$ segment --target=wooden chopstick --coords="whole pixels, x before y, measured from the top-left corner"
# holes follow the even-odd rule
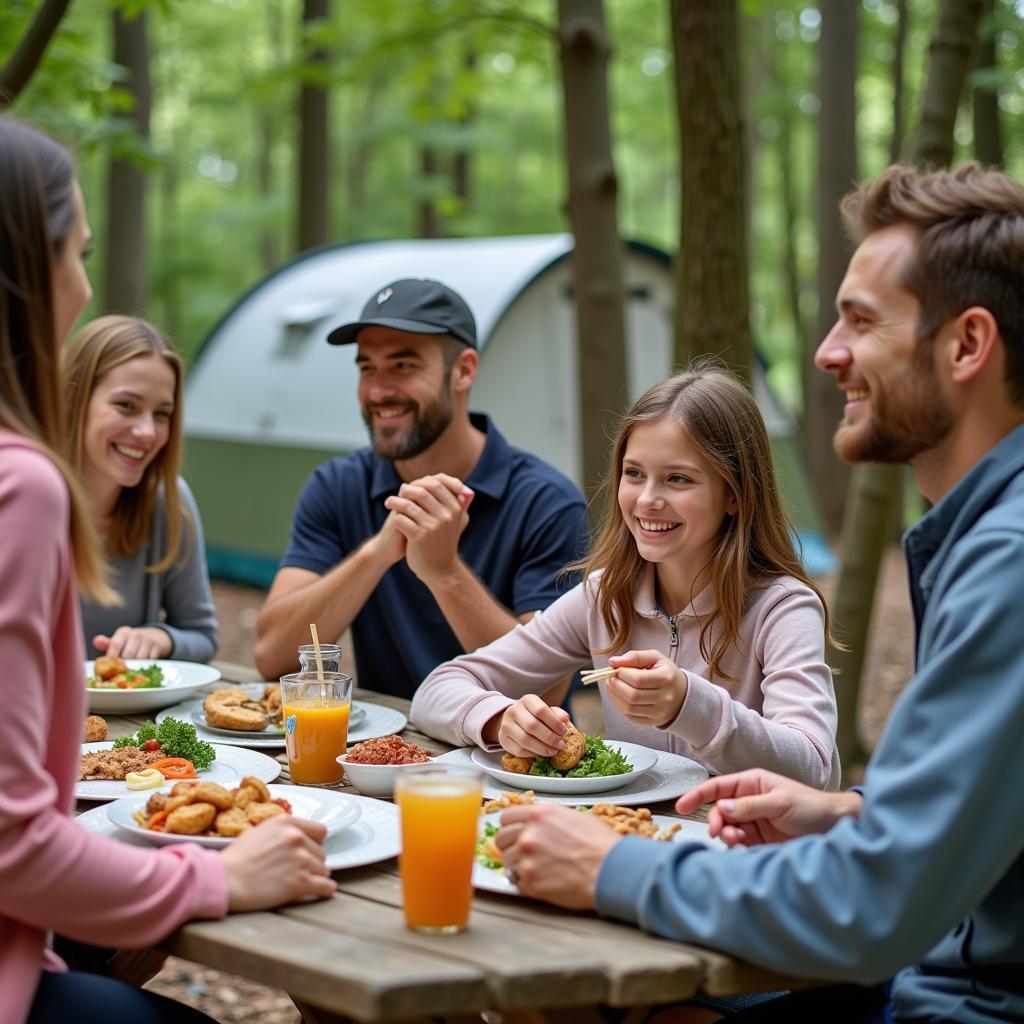
[[[600,669],[583,670],[580,674],[582,684],[586,685],[611,678],[618,672],[617,668],[608,667]]]

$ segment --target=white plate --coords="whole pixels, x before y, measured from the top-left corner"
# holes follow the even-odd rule
[[[272,797],[282,797],[291,803],[294,815],[324,823],[329,835],[339,832],[355,823],[362,813],[362,807],[349,795],[325,789],[287,785],[268,786]],[[151,794],[137,794],[108,804],[106,809],[109,819],[118,827],[156,845],[166,845],[188,842],[214,848],[222,848],[234,841],[227,837],[195,836],[149,831],[139,826],[132,815],[136,811],[143,810]]]
[[[653,803],[676,798],[708,779],[708,772],[702,765],[686,757],[665,751],[656,751],[657,763],[640,777],[626,776],[628,784],[614,791],[614,802],[623,805],[634,806]],[[468,747],[455,750],[439,756],[434,760],[465,764],[472,764],[472,754],[477,748]],[[580,796],[543,793],[537,797],[538,801],[576,805],[581,802]],[[489,799],[499,798],[504,787],[488,779],[484,787],[484,798]]]
[[[347,743],[351,744],[368,739],[400,732],[408,722],[403,712],[359,699],[356,707],[366,712],[364,717],[350,724]],[[213,731],[204,725],[194,724],[198,737],[209,742],[258,748],[282,748],[286,745],[283,732],[257,732],[248,734]],[[202,699],[193,699],[162,711],[156,717],[157,724],[167,717],[174,717],[183,721],[194,722],[193,714],[196,710],[202,713]],[[264,684],[246,684],[241,687],[256,696],[262,695]]]
[[[215,681],[221,677],[220,671],[211,665],[182,661],[153,659],[147,660],[129,659],[125,662],[130,669],[141,669],[156,664],[163,670],[165,684],[160,688],[114,689],[86,687],[90,712],[98,714],[129,714],[163,708],[176,704],[199,688]],[[85,661],[85,677],[93,675],[94,661]]]
[[[267,783],[271,782],[281,774],[282,765],[272,758],[254,751],[218,744],[214,744],[216,758],[209,769],[197,773],[199,779],[216,782],[230,787],[236,784],[243,776],[252,775]],[[100,780],[77,781],[74,792],[77,799],[108,801],[139,795],[138,791],[130,791],[124,781]],[[82,753],[113,748],[113,742],[82,743]]]
[[[284,732],[283,727],[268,726],[261,730],[237,730],[211,726],[207,723],[206,714],[201,704],[191,712],[191,721],[196,727],[219,736],[271,738],[283,737]],[[361,704],[351,706],[349,722],[351,730],[365,719],[366,715]]]
[[[502,770],[500,766],[502,755],[501,751],[491,753],[478,748],[473,749],[472,761],[490,775],[505,784],[520,789],[531,789],[537,792],[551,793],[561,795],[576,795],[604,793],[624,787],[655,766],[658,760],[657,751],[640,745],[619,741],[607,741],[607,746],[622,753],[633,767],[632,772],[616,775],[591,778],[567,778],[526,775]]]
[[[706,823],[690,820],[680,819],[662,815],[652,815],[652,820],[662,828],[675,824],[681,824],[681,828],[672,838],[671,842],[700,842],[713,848],[723,850],[728,849],[720,839],[709,837]],[[517,886],[509,880],[503,869],[488,868],[475,859],[473,871],[473,884],[476,888],[505,895],[520,895]],[[500,826],[501,811],[480,817],[479,832],[483,832],[485,824],[490,823]]]
[[[331,871],[362,866],[393,858],[399,854],[401,845],[398,810],[394,804],[375,799],[352,795],[348,798],[361,806],[361,816],[352,826],[327,837],[324,844],[327,866]],[[95,807],[77,816],[75,820],[88,831],[116,839],[131,845],[150,846],[147,839],[120,829],[109,820],[106,807]],[[298,787],[274,787],[286,790]]]

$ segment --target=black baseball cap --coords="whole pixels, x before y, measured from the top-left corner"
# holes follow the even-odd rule
[[[368,300],[363,309],[359,320],[341,325],[330,332],[327,339],[330,344],[339,345],[355,342],[358,331],[367,326],[382,326],[417,334],[450,334],[471,348],[476,349],[476,326],[474,316],[464,299],[454,291],[438,281],[427,279],[401,279],[384,287]]]

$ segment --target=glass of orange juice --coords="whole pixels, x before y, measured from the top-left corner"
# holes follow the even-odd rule
[[[404,768],[395,777],[395,798],[400,810],[402,841],[400,860],[405,920],[410,929],[433,934],[450,934],[466,929],[472,897],[472,874],[483,789],[482,774],[472,766],[433,764]]]
[[[321,678],[313,671],[288,674],[281,677],[282,719],[285,731],[285,742],[291,779],[296,784],[327,785],[341,783],[343,770],[337,759],[347,749],[347,735],[351,703],[352,677],[344,673],[324,671]]]

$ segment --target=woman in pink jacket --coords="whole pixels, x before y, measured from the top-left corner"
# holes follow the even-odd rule
[[[70,156],[51,140],[7,117],[0,117],[0,688],[4,713],[0,715],[0,1021],[10,1024],[73,1020],[78,1024],[131,1020],[158,1022],[207,1020],[189,1008],[105,977],[67,971],[47,944],[51,929],[78,941],[118,947],[148,947],[191,918],[220,918],[230,910],[259,910],[306,896],[328,897],[336,888],[324,863],[322,826],[281,816],[239,838],[221,856],[189,843],[157,850],[134,847],[86,832],[72,818],[85,704],[84,671],[76,584],[89,597],[112,598],[82,492],[59,452],[63,444],[64,415],[58,374],[61,344],[92,294],[84,266],[91,236]]]

